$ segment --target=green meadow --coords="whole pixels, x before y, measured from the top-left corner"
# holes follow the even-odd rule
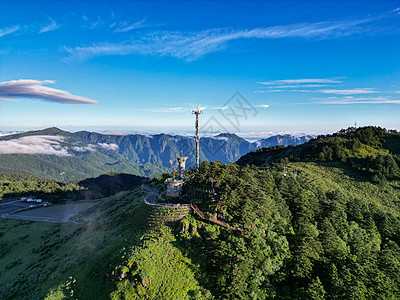
[[[135,242],[142,235],[146,228],[145,213],[146,208],[143,203],[143,198],[146,193],[139,186],[132,190],[120,193],[101,200],[103,204],[98,210],[79,224],[67,223],[51,223],[0,218],[0,299],[33,299],[44,298],[51,289],[73,278],[76,282],[74,289],[81,299],[103,299],[112,289],[107,284],[107,273],[111,273],[114,261],[120,258],[120,249]]]

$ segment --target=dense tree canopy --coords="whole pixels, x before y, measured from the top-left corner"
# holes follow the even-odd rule
[[[251,166],[240,167],[235,164],[223,165],[217,162],[203,162],[199,174],[191,179],[193,185],[210,187],[211,179],[214,183],[214,189],[208,197],[204,193],[204,188],[193,198],[203,210],[221,217],[238,230],[220,229],[217,234],[209,235],[208,223],[196,229],[197,236],[182,235],[182,240],[189,247],[201,247],[205,256],[206,271],[213,279],[207,287],[219,297],[236,298],[295,298],[322,299],[326,297],[338,299],[370,299],[377,296],[384,298],[398,298],[400,283],[398,273],[395,268],[399,266],[400,260],[399,242],[400,230],[399,208],[394,206],[397,212],[393,214],[386,211],[378,200],[374,203],[368,203],[335,190],[323,189],[315,186],[300,175],[296,177],[282,175],[282,164],[276,164],[267,170],[259,170]]]

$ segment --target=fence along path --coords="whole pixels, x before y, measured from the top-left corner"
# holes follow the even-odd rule
[[[202,219],[216,224],[229,229],[232,230],[240,230],[240,231],[242,230],[238,228],[234,228],[230,226],[226,223],[217,219],[216,217],[207,217],[195,204],[191,203],[190,205],[193,211]]]
[[[157,203],[155,200],[159,193],[157,190],[151,188],[144,184],[141,187],[151,192],[145,197],[144,201],[146,204],[151,205],[155,207],[168,207],[175,208],[180,207],[184,208],[185,207],[189,207],[189,204],[184,204],[176,205],[178,204]],[[190,203],[190,208],[202,219],[213,223],[231,230],[236,230],[243,231],[239,228],[234,228],[230,226],[226,223],[217,219],[217,217],[207,217],[194,203]]]

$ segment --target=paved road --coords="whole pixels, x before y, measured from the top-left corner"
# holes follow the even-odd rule
[[[164,203],[156,202],[157,197],[161,198],[162,200],[161,196],[165,193],[164,191],[161,195],[157,189],[150,188],[148,185],[144,184],[143,183],[141,187],[145,189],[151,193],[149,194],[145,197],[144,202],[149,205],[163,206],[166,207],[174,207],[178,205],[183,206],[189,206],[189,204],[185,204],[169,203]]]
[[[149,205],[157,205],[160,204],[155,201],[156,199],[159,195],[159,191],[156,189],[151,188],[147,185],[143,183],[141,187],[145,189],[151,193],[149,194],[145,197],[144,202]]]
[[[49,204],[48,202],[39,202],[41,203],[33,202],[27,202],[20,199],[6,199],[8,200],[4,200],[0,201],[0,217],[6,217],[11,214],[27,209],[35,208],[38,207],[42,207]]]
[[[5,205],[7,205],[18,202],[22,202],[21,201],[20,199],[7,199],[9,200],[4,200],[0,201],[0,206]]]
[[[0,217],[12,219],[27,220],[37,221],[41,221],[55,223],[72,223],[79,224],[79,221],[87,217],[95,212],[100,206],[101,205],[96,205],[98,206],[93,207],[83,214],[77,216],[72,219],[58,219],[50,217],[43,217],[27,216],[12,214],[8,214],[0,215]]]
[[[78,224],[80,220],[84,219],[95,212],[103,203],[98,204],[84,212],[79,212],[78,215],[71,219],[60,218],[48,217],[42,217],[30,216],[14,214],[16,212],[24,208],[28,208],[32,206],[36,206],[39,207],[44,205],[46,203],[28,203],[24,202],[19,199],[14,199],[10,200],[4,200],[0,202],[0,217],[12,219],[40,221],[55,223],[74,223]]]

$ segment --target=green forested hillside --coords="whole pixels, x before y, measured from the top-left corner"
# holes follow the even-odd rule
[[[74,191],[78,191],[85,188],[80,186],[75,182],[65,183],[43,178],[33,176],[24,174],[14,174],[0,173],[0,201],[4,198],[13,198],[25,195],[33,195],[42,197],[48,195],[53,197],[60,193],[64,193]]]
[[[247,155],[238,161],[243,165],[202,162],[199,174],[189,174],[186,187],[192,201],[206,214],[228,224],[232,229],[228,229],[195,217],[187,217],[174,227],[175,244],[196,266],[196,278],[203,289],[198,298],[206,297],[208,291],[217,299],[398,299],[400,295],[400,183],[397,172],[398,134],[378,128],[369,127],[356,130],[351,129],[328,137],[321,137],[298,147],[264,149]],[[119,295],[139,298],[145,295],[155,299],[155,294],[145,294],[153,288],[144,288],[140,281],[128,275],[118,286]],[[126,261],[139,262],[137,256],[129,256]],[[246,165],[249,161],[259,167]],[[161,263],[152,268],[163,268]]]
[[[262,167],[269,163],[281,161],[286,162],[296,162],[300,161],[307,162],[318,162],[322,163],[331,161],[340,162],[364,175],[369,176],[376,182],[386,181],[386,179],[400,179],[400,134],[396,131],[391,131],[378,127],[369,126],[362,128],[349,128],[327,136],[321,136],[304,144],[295,147],[291,146],[287,147],[279,146],[267,148],[263,148],[245,155],[238,160],[239,165],[251,164]]]
[[[103,273],[97,267],[93,282],[88,273],[68,279],[70,272],[54,281],[47,299],[57,299],[57,295],[63,294],[68,298],[85,298],[88,291],[96,292],[99,299],[253,299],[400,299],[400,183],[398,171],[399,139],[397,133],[378,128],[369,127],[343,131],[333,135],[319,138],[297,147],[263,149],[241,158],[238,163],[203,162],[198,173],[188,172],[185,189],[187,193],[186,200],[194,202],[210,220],[217,220],[229,226],[223,227],[211,221],[206,221],[193,214],[169,226],[143,228],[136,236],[131,236],[107,263],[102,259]],[[121,226],[142,220],[151,213],[147,206],[137,206],[134,201],[122,210],[117,206],[107,213],[124,216],[114,221]],[[130,233],[133,228],[123,227]],[[56,258],[58,254],[55,250],[52,254]],[[107,232],[104,238],[111,239]],[[72,288],[75,295],[69,295]]]
[[[223,165],[217,162],[203,162],[197,176],[189,176],[191,198],[204,213],[230,225],[231,230],[202,220],[196,216],[189,216],[172,226],[172,235],[164,230],[151,229],[144,238],[149,241],[126,252],[115,269],[120,276],[115,281],[115,290],[111,295],[113,299],[157,299],[173,290],[174,285],[166,285],[170,280],[183,283],[193,275],[182,275],[185,268],[162,275],[154,275],[170,267],[171,253],[180,250],[194,274],[197,284],[187,282],[188,287],[192,286],[192,290],[185,290],[177,299],[205,299],[209,298],[226,299],[398,299],[400,292],[399,270],[400,266],[400,196],[399,181],[389,181],[384,185],[371,182],[353,170],[331,162],[325,165],[317,163],[288,163],[288,175],[282,175],[283,164],[274,164],[264,171],[250,166],[241,167],[236,164]],[[292,171],[298,168],[298,176],[294,177]],[[163,290],[167,286],[172,289]]]
[[[297,167],[300,171],[296,179],[293,175],[283,176],[283,164],[277,164],[266,170],[259,170],[253,167],[240,167],[234,164],[224,166],[216,163],[203,164],[199,176],[193,179],[196,185],[210,188],[213,179],[215,195],[205,193],[203,188],[198,194],[199,207],[212,214],[216,213],[233,227],[241,229],[234,231],[220,228],[210,235],[207,223],[196,227],[196,233],[181,236],[189,248],[195,247],[202,249],[201,254],[207,258],[203,261],[207,275],[213,277],[208,288],[218,296],[230,298],[261,298],[294,299],[321,299],[325,298],[346,299],[398,298],[400,294],[400,283],[398,273],[400,265],[400,231],[399,182],[392,182],[383,187],[360,178],[353,171],[334,166],[321,166],[317,164],[289,164],[290,169]]]
[[[136,176],[136,175],[120,173],[110,173],[104,174],[98,177],[77,181],[72,181],[67,183],[54,180],[37,177],[24,174],[14,174],[0,173],[0,200],[8,198],[15,198],[23,196],[34,196],[53,203],[58,203],[76,200],[87,199],[94,199],[106,197],[119,192],[128,190],[135,186],[141,185],[147,178]]]
[[[38,154],[34,155],[26,154],[14,154],[0,155],[0,172],[7,173],[24,173],[30,175],[66,181],[81,179],[98,176],[108,172],[127,172],[138,175],[145,175],[152,177],[162,172],[165,168],[148,164],[141,165],[122,159],[120,160],[112,159],[100,153],[94,154],[90,153],[84,156],[70,157],[61,157],[53,155],[46,155]]]

